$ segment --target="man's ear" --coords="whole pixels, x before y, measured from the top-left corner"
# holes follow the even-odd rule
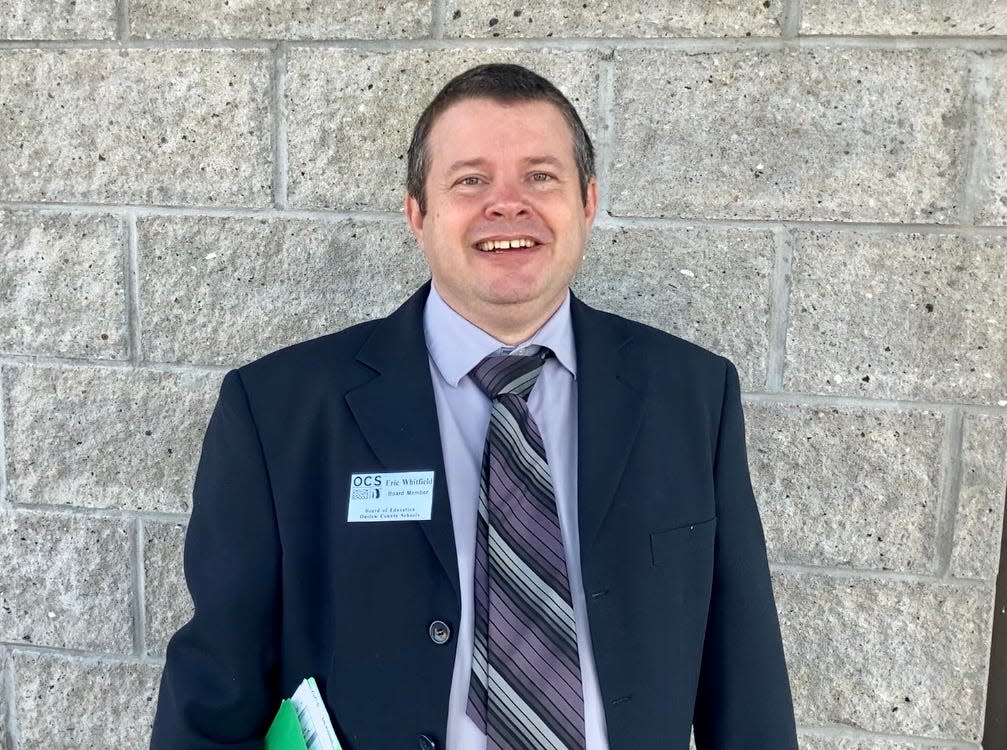
[[[412,195],[407,194],[404,205],[404,212],[410,227],[420,247],[423,248],[423,232],[424,216],[420,209],[418,201]]]
[[[584,204],[585,219],[589,230],[590,229],[596,216],[598,204],[598,183],[596,178],[592,177],[588,182],[586,192]]]

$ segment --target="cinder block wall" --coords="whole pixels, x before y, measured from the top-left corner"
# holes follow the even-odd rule
[[[599,148],[602,212],[576,289],[588,301],[675,332],[734,358],[743,377],[753,475],[766,529],[804,750],[977,749],[983,726],[994,582],[1007,474],[1007,226],[1007,8],[1002,0],[740,0],[495,2],[491,0],[331,0],[313,3],[273,0],[16,0],[0,9],[0,480],[0,734],[7,749],[145,747],[165,643],[189,612],[179,558],[200,440],[223,372],[271,349],[389,311],[426,277],[400,213],[407,136],[422,105],[449,76],[482,60],[518,60],[555,79],[580,108]]]

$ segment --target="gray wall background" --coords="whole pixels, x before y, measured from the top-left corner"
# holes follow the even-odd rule
[[[483,60],[516,60],[552,77],[578,105],[600,151],[601,214],[577,289],[589,302],[667,329],[732,357],[743,377],[753,478],[765,525],[804,750],[943,750],[980,747],[987,680],[994,582],[1007,476],[1007,96],[1007,8],[1002,0],[894,0],[468,1],[0,0],[0,565],[0,736],[6,749],[145,747],[166,640],[189,613],[179,560],[201,436],[225,370],[280,346],[388,312],[426,277],[400,212],[407,137],[420,108],[449,76]]]

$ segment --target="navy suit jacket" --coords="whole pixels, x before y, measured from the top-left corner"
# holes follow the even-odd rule
[[[283,349],[226,374],[206,433],[185,547],[185,573],[196,611],[169,643],[151,745],[154,750],[256,749],[280,703],[305,676],[315,676],[346,750],[443,747],[456,639],[438,645],[427,631],[439,619],[457,633],[460,605],[456,552],[422,318],[427,285],[390,316]],[[791,750],[797,747],[791,698],[761,526],[749,479],[738,375],[730,361],[668,334],[591,308],[574,298],[571,309],[577,356],[579,541],[591,634],[611,750],[688,749],[691,724],[700,750]],[[432,518],[422,522],[347,523],[351,472],[435,470]]]

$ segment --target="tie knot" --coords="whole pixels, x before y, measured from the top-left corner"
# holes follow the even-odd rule
[[[483,359],[470,373],[479,387],[491,400],[505,394],[514,394],[526,399],[534,386],[546,359],[551,355],[551,351],[544,347],[532,346],[523,348],[518,353],[492,354]]]

